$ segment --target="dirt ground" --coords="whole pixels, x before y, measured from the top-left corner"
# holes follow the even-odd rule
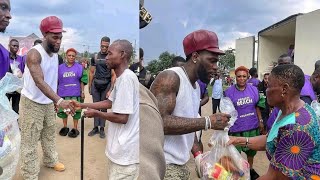
[[[66,166],[66,170],[63,172],[57,172],[52,169],[44,167],[42,161],[40,165],[41,168],[39,176],[39,180],[80,180],[80,136],[74,139],[67,136],[63,137],[58,134],[63,125],[61,120],[57,117],[57,128],[56,132],[57,142],[57,151],[59,155],[59,160]],[[100,180],[107,179],[108,169],[108,162],[105,153],[106,139],[101,139],[98,135],[91,137],[87,136],[88,132],[93,128],[93,119],[88,119],[88,117],[85,121],[85,136],[84,173],[84,180]],[[268,161],[266,157],[265,152],[258,152],[255,158],[254,167],[259,174],[261,175],[265,173],[267,169],[268,165]],[[209,150],[207,145],[206,145],[210,138],[212,131],[209,130],[203,133],[202,140],[204,143],[205,151]],[[191,179],[198,179],[194,170],[195,166],[192,156],[188,164],[189,168],[191,171]],[[208,115],[212,112],[211,107],[211,100],[202,108],[203,115]],[[12,180],[23,180],[19,171],[20,166],[18,164],[16,174]],[[92,102],[91,96],[86,92],[86,102]],[[38,152],[41,159],[42,153],[40,143],[39,144]],[[72,128],[72,122],[69,117],[68,126],[70,128]]]

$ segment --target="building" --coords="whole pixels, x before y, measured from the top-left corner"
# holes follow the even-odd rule
[[[17,54],[22,56],[26,55],[26,54],[33,45],[35,40],[40,39],[36,34],[33,33],[29,35],[24,37],[19,36],[18,38],[18,36],[16,37],[10,36],[9,41],[9,43],[11,39],[17,39],[19,43],[19,50]]]
[[[316,22],[320,19],[320,10],[316,10],[302,15],[301,13],[292,15],[258,32],[257,39],[253,36],[239,39],[236,40],[236,67],[243,65],[249,68],[254,66],[254,60],[257,59],[257,65],[259,77],[261,77],[263,73],[269,71],[280,55],[291,53],[290,48],[294,47],[294,63],[300,67],[301,67],[305,74],[311,74],[314,69],[314,62],[320,59],[320,52],[318,48],[320,40],[320,24]],[[255,54],[256,48],[257,45],[257,51]]]

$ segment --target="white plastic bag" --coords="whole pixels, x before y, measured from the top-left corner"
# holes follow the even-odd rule
[[[221,113],[223,113],[231,115],[231,116],[230,120],[228,124],[230,124],[223,130],[228,131],[229,131],[229,128],[234,125],[234,124],[237,119],[238,113],[233,104],[230,98],[228,97],[222,97],[220,101],[220,109]]]
[[[19,154],[21,138],[17,120],[19,116],[12,110],[11,105],[6,95],[9,92],[13,92],[22,87],[22,81],[11,73],[7,73],[5,77],[0,80],[0,167],[3,173],[0,176],[0,180],[7,180],[12,179],[15,173],[16,168],[19,158]]]
[[[311,106],[314,110],[317,116],[320,117],[320,105],[315,99],[313,102],[312,100]]]
[[[19,70],[19,65],[20,63],[16,61],[15,61],[11,63],[10,62],[10,66],[13,74],[14,75],[19,78],[22,78],[22,73],[20,69]]]
[[[201,161],[201,171],[203,176],[202,179],[205,180],[250,180],[250,168],[249,164],[241,155],[233,145],[226,146],[226,144],[229,140],[228,131],[214,130],[210,142],[212,146],[210,151],[205,153]]]

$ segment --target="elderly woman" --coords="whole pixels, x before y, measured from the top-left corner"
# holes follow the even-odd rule
[[[305,81],[303,72],[297,65],[282,65],[274,68],[269,76],[268,85],[266,92],[267,96],[267,100],[270,106],[274,106],[280,109],[277,118],[268,134],[250,138],[246,137],[232,137],[228,144],[240,145],[255,150],[262,151],[266,150],[267,156],[270,162],[269,168],[266,174],[258,179],[276,180],[281,179],[320,179],[320,144],[319,121],[314,111],[310,106],[300,99],[300,93]]]
[[[249,73],[247,68],[243,66],[239,66],[235,71],[236,79],[236,84],[227,89],[224,93],[226,97],[229,97],[233,103],[235,108],[238,112],[238,116],[236,121],[234,125],[230,129],[229,133],[231,136],[246,137],[252,137],[260,135],[259,128],[263,128],[263,122],[260,110],[257,106],[259,99],[259,93],[257,88],[247,83]],[[250,175],[253,180],[259,177],[259,176],[253,168],[254,155],[256,155],[256,151],[247,148],[241,147],[237,147],[239,152],[243,151],[247,156],[248,161],[250,165]]]

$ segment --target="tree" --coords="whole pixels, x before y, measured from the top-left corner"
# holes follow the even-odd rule
[[[170,53],[166,51],[162,53],[161,53],[158,59],[153,60],[150,62],[149,62],[147,67],[145,68],[153,74],[157,74],[162,71],[166,69],[171,67],[172,65],[172,59],[177,55],[171,54]]]
[[[230,69],[235,67],[235,49],[229,49],[225,51],[225,55],[223,55],[219,56],[219,61],[221,70],[222,69]]]

